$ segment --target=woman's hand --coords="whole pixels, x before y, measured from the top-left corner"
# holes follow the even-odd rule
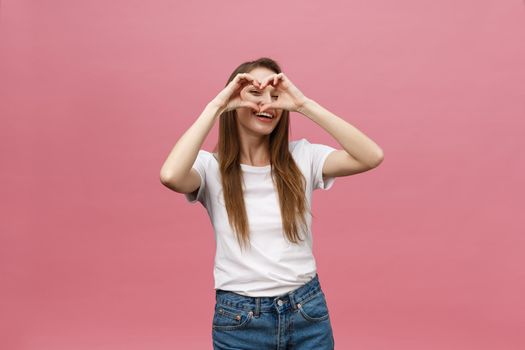
[[[269,75],[262,83],[259,88],[261,90],[270,84],[275,87],[278,96],[277,100],[266,104],[262,105],[260,112],[270,108],[282,109],[292,111],[299,111],[301,109],[308,99],[283,73]]]
[[[261,83],[251,75],[248,73],[238,73],[235,77],[211,102],[211,103],[218,107],[221,113],[233,110],[237,108],[246,107],[251,108],[257,112],[259,112],[259,106],[253,102],[242,99],[240,95],[241,90],[248,85],[253,85],[259,88]]]

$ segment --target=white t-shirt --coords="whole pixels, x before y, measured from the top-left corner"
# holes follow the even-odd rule
[[[305,240],[298,245],[289,243],[283,231],[278,194],[275,189],[270,174],[271,166],[255,166],[240,164],[244,181],[244,198],[249,225],[251,246],[241,251],[234,232],[230,227],[224,202],[218,161],[212,153],[201,149],[193,166],[201,177],[201,185],[195,192],[184,195],[189,203],[200,202],[206,209],[213,226],[216,243],[216,253],[214,261],[214,288],[231,291],[248,296],[276,296],[292,290],[311,280],[316,275],[316,263],[312,251],[311,216],[308,212],[304,215],[309,228]],[[311,143],[304,138],[299,140],[289,142],[289,149],[296,163],[306,178],[306,192],[307,208],[311,208],[312,191],[316,189],[328,190],[334,183],[335,177],[322,178],[322,169],[327,156],[336,149],[327,145]]]

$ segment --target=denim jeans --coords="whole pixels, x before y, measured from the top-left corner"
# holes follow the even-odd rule
[[[216,289],[216,302],[212,325],[213,350],[308,350],[312,349],[321,350],[334,349],[334,340],[329,313],[324,293],[321,287],[317,273],[312,280],[289,292],[278,296],[266,297],[253,297],[241,295],[230,291]]]

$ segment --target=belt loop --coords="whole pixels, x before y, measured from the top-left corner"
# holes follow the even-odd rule
[[[254,314],[255,317],[259,317],[260,307],[260,297],[255,297],[255,303],[256,301],[255,305],[256,303]]]
[[[297,309],[296,302],[295,304],[294,292],[290,292],[289,294],[289,298],[290,302],[291,305],[294,310]]]

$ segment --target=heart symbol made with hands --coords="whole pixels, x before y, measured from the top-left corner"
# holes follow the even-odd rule
[[[308,100],[304,94],[292,83],[284,73],[280,73],[269,76],[262,82],[247,85],[241,90],[240,95],[241,99],[254,103],[259,106],[259,112],[265,111],[271,109],[280,109],[292,111],[300,111]],[[272,97],[270,99],[266,97],[262,98],[262,94],[267,94],[266,89],[269,84],[273,86],[275,91],[271,92]],[[276,99],[272,98],[275,94],[279,97]]]

